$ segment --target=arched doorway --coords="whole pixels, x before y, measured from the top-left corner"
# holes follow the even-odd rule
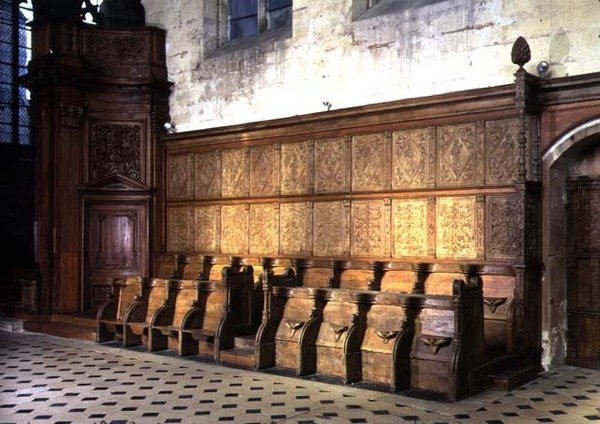
[[[543,364],[549,366],[565,361],[573,364],[600,368],[600,188],[600,118],[586,122],[565,134],[543,155],[543,248],[544,273],[542,291],[542,344],[544,348]]]

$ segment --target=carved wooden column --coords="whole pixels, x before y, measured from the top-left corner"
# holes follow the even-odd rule
[[[167,81],[164,45],[165,35],[163,30],[149,27],[109,29],[51,16],[33,23],[33,57],[24,81],[31,90],[36,139],[36,255],[41,274],[40,295],[40,312],[74,313],[92,309],[107,288],[99,290],[88,282],[95,271],[90,268],[102,263],[106,265],[100,274],[102,279],[134,273],[149,274],[152,261],[149,235],[154,217],[155,155],[158,136],[168,118],[168,95],[171,87]],[[94,251],[93,237],[104,246],[110,245],[110,252]],[[125,255],[126,247],[133,249]]]

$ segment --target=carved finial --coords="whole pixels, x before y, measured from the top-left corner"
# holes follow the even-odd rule
[[[511,58],[513,63],[519,65],[521,70],[525,64],[531,60],[531,53],[529,45],[523,36],[519,36],[513,45],[511,53]]]

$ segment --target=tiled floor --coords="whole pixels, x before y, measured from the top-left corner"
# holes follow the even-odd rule
[[[10,333],[0,331],[0,423],[129,423],[217,423],[221,422],[250,423],[415,423],[535,423],[552,422],[570,424],[600,422],[600,371],[565,366],[511,393],[490,391],[454,404],[419,400],[396,395],[224,367],[215,364],[110,346],[29,333]]]

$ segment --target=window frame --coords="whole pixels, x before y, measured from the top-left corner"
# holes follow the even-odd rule
[[[283,10],[289,8],[290,15],[292,15],[293,9],[293,0],[289,0],[289,5],[282,6],[275,8],[270,8],[270,0],[256,0],[256,14],[253,13],[246,16],[233,18],[231,16],[232,3],[236,1],[248,1],[246,0],[229,0],[227,7],[227,41],[230,42],[246,38],[259,36],[267,31],[285,27],[288,25],[285,25],[274,27],[270,18],[271,13]],[[238,21],[242,19],[245,19],[256,16],[256,22],[257,24],[256,31],[249,35],[243,36],[232,36],[232,21]]]

